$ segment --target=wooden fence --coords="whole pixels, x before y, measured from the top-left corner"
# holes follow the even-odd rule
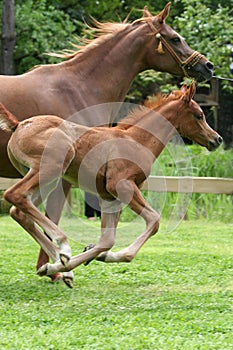
[[[202,177],[180,177],[168,176],[164,177],[160,176],[150,176],[141,189],[158,192],[171,192],[194,193],[202,193],[225,194],[233,195],[233,178],[224,178]],[[0,178],[0,190],[4,190],[16,183],[19,180],[17,179]]]

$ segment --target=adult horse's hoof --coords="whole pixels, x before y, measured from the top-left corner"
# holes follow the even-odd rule
[[[89,245],[84,248],[83,252],[85,252],[89,250],[94,248],[95,246],[95,244],[91,243]],[[83,263],[84,265],[85,266],[86,266],[93,260],[95,259],[91,259]]]
[[[63,265],[63,266],[67,267],[68,264],[70,260],[70,258],[67,254],[61,253],[60,254],[60,260]]]

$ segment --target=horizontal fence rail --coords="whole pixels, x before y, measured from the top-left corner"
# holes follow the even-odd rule
[[[226,178],[204,177],[189,177],[183,176],[185,177],[165,176],[166,177],[158,176],[150,176],[141,189],[158,192],[170,192],[193,193],[228,194],[233,194],[233,178]]]
[[[204,177],[190,177],[186,176],[182,177],[168,176],[150,176],[147,180],[143,185],[142,190],[147,190],[157,192],[171,192],[194,193],[201,193],[224,194],[233,194],[233,178],[226,178]],[[19,179],[0,178],[0,190],[4,190],[10,187],[16,183]]]

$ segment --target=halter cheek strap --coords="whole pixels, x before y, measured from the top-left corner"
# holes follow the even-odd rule
[[[165,52],[163,49],[163,45],[165,46],[168,51],[179,65],[183,72],[185,77],[190,77],[188,73],[188,69],[189,70],[195,66],[204,56],[195,50],[184,62],[180,58],[166,40],[161,34],[155,27],[152,22],[153,21],[147,21],[147,22],[155,36],[159,41],[158,47],[157,50],[159,54],[165,54]]]
[[[157,50],[159,54],[165,54],[165,51],[163,49],[161,37],[161,35],[162,34],[158,33],[157,32],[156,37],[159,41],[158,47]]]

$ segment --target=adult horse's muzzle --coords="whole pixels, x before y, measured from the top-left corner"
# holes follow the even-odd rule
[[[212,63],[204,58],[198,62],[195,66],[189,68],[188,66],[187,71],[188,75],[193,76],[197,82],[204,82],[209,80],[213,77],[214,71],[214,67],[213,63]]]
[[[213,151],[217,149],[222,143],[223,141],[222,137],[218,134],[216,132],[216,136],[213,139],[209,141],[207,148],[209,151]]]

